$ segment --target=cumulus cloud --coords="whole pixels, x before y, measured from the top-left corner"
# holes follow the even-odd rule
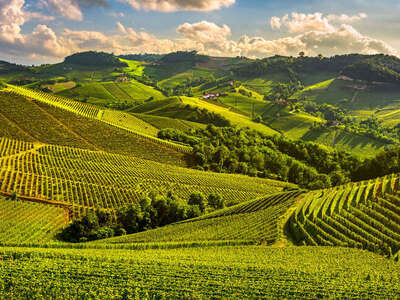
[[[332,14],[325,16],[321,13],[317,12],[313,14],[305,14],[293,12],[290,16],[287,14],[281,18],[275,16],[270,19],[270,25],[272,29],[277,29],[286,28],[289,33],[298,33],[310,31],[318,31],[331,32],[335,31],[335,26],[331,23],[338,23],[347,24],[357,22],[368,17],[365,13],[360,13],[356,15],[350,16],[345,14],[337,15]]]
[[[53,9],[66,18],[76,21],[82,21],[83,19],[83,15],[77,2],[76,2],[72,0],[48,0],[48,5]]]
[[[41,4],[47,6],[55,11],[64,17],[71,20],[78,21],[82,21],[83,17],[82,8],[99,7],[108,7],[109,5],[106,0],[42,0]]]
[[[369,16],[365,13],[359,13],[359,14],[351,16],[344,14],[338,15],[334,15],[332,14],[327,16],[327,18],[329,21],[345,23],[346,24],[357,22],[367,18]]]
[[[267,41],[258,39],[252,43],[251,42],[245,42],[243,47],[250,53],[256,53],[272,47],[278,44],[277,53],[284,54],[295,54],[295,49],[305,51],[310,55],[321,53],[328,55],[333,54],[358,53],[370,54],[379,53],[398,54],[393,48],[383,41],[371,38],[362,34],[353,27],[350,23],[358,22],[368,17],[365,13],[361,13],[351,16],[345,14],[339,15],[331,15],[325,16],[321,13],[307,14],[302,14],[294,12],[290,15],[286,15],[281,18],[275,16],[270,19],[270,26],[274,29],[285,29],[289,34],[298,34],[289,38],[285,38],[272,41]],[[255,43],[261,48],[259,49],[250,46]]]
[[[94,31],[65,29],[57,35],[48,25],[37,24],[31,32],[24,32],[20,29],[28,21],[34,19],[45,22],[46,16],[31,13],[24,10],[24,0],[12,0],[4,1],[0,0],[0,53],[20,57],[30,57],[40,61],[51,61],[60,60],[65,56],[75,52],[93,50],[111,52],[116,54],[139,53],[165,53],[181,50],[196,50],[202,53],[217,56],[233,56],[242,55],[252,57],[264,57],[277,54],[284,55],[296,55],[301,51],[305,51],[309,55],[321,54],[326,55],[352,53],[356,52],[369,54],[378,53],[396,54],[395,50],[383,41],[371,38],[362,34],[348,23],[357,21],[355,16],[334,15],[326,16],[319,13],[307,15],[303,14],[295,14],[272,18],[270,23],[273,28],[287,30],[289,36],[278,39],[271,40],[261,37],[244,35],[238,39],[232,39],[232,32],[228,25],[203,21],[195,23],[183,23],[176,30],[180,37],[173,39],[166,39],[160,38],[141,29],[137,30],[118,21],[109,33]],[[359,13],[358,20],[367,17]],[[71,0],[65,0],[71,3],[78,3]],[[69,15],[69,19],[78,17]],[[347,19],[347,23],[342,22]]]
[[[3,1],[0,2],[0,49],[1,53],[30,55],[35,54],[52,57],[62,55],[66,53],[61,45],[52,29],[42,24],[36,26],[31,34],[23,34],[20,27],[32,18],[37,18],[43,21],[45,19],[53,19],[50,17],[46,17],[37,13],[26,12],[23,8],[24,0],[11,0],[6,3]]]
[[[234,4],[236,0],[119,0],[120,2],[124,2],[129,4],[137,10],[149,10],[165,12],[171,12],[183,10],[192,11],[209,11],[218,10],[224,7],[228,7]]]

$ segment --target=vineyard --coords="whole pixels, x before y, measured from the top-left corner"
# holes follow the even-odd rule
[[[284,186],[289,187],[293,185],[274,181],[248,177],[239,175],[221,174],[192,170],[158,163],[127,156],[60,146],[16,141],[0,138],[0,191],[8,193],[16,192],[18,195],[67,203],[79,208],[87,208],[96,207],[108,209],[113,209],[137,201],[142,194],[154,190],[166,193],[171,190],[177,196],[187,200],[192,192],[202,192],[206,195],[213,192],[221,194],[228,202],[239,203],[263,195],[280,191]]]
[[[11,299],[23,295],[28,299],[85,299],[89,298],[103,299],[112,297],[116,299],[163,299],[174,298],[197,299],[217,299],[227,297],[234,299],[256,298],[293,299],[339,298],[344,299],[396,299],[400,292],[400,266],[394,262],[372,253],[353,249],[318,247],[296,247],[276,248],[261,246],[216,246],[203,247],[195,246],[191,248],[134,250],[30,248],[0,248],[0,298]]]
[[[295,190],[295,192],[281,193],[242,203],[223,210],[219,210],[195,219],[190,219],[186,221],[152,230],[126,236],[109,239],[105,241],[98,241],[101,243],[130,243],[147,242],[210,241],[230,241],[234,240],[268,244],[272,244],[282,238],[283,232],[282,227],[282,218],[288,210],[303,193]]]
[[[56,206],[19,200],[14,200],[0,196],[0,243],[25,243],[38,242],[42,243],[50,241],[54,239],[54,235],[68,222],[68,213],[64,208],[56,207]]]
[[[127,131],[140,137],[173,149],[187,153],[192,152],[191,148],[163,140],[159,139],[155,137],[158,131],[155,127],[130,114],[122,112],[105,109],[101,109],[95,106],[60,97],[55,95],[29,89],[10,85],[8,91],[49,105],[66,110],[78,115],[91,119],[97,120]]]
[[[308,193],[289,220],[290,227],[297,242],[309,245],[340,246],[354,247],[365,249],[397,258],[400,248],[400,212],[399,175],[391,175],[373,180],[349,184],[334,188]]]
[[[190,164],[191,158],[189,153],[182,152],[180,147],[171,146],[164,143],[160,143],[152,139],[146,138],[140,135],[131,133],[126,130],[114,127],[93,119],[89,119],[62,109],[39,102],[27,101],[23,96],[5,92],[0,92],[0,136],[33,142],[34,141],[45,143],[76,147],[85,149],[96,150],[100,150],[122,154],[133,155],[137,157],[182,166],[186,166]]]

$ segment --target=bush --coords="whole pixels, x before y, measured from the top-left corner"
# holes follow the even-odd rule
[[[192,205],[197,205],[202,213],[204,212],[206,207],[206,203],[205,196],[201,193],[192,193],[189,198],[188,204],[194,206]]]
[[[210,193],[208,197],[208,205],[214,208],[215,209],[221,209],[225,207],[225,203],[221,195],[220,195],[216,193]]]

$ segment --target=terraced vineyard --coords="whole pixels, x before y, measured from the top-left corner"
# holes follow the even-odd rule
[[[248,177],[239,175],[219,174],[188,169],[158,163],[127,156],[60,146],[11,141],[7,139],[0,139],[0,153],[5,153],[0,158],[0,191],[9,193],[16,192],[22,196],[68,203],[78,207],[99,207],[107,209],[113,209],[136,201],[142,193],[150,191],[154,189],[163,192],[173,191],[177,196],[187,199],[192,192],[202,192],[206,194],[213,192],[219,193],[228,201],[239,203],[263,195],[280,191],[283,187],[292,185],[275,181]]]
[[[126,236],[113,238],[103,241],[97,241],[100,243],[127,243],[150,242],[167,242],[190,241],[233,241],[231,240],[271,244],[283,237],[283,217],[290,207],[292,207],[302,194],[301,190],[292,192],[281,193],[246,202],[223,210],[219,210],[215,213],[211,213],[195,219],[190,219],[186,221],[152,230]]]
[[[22,87],[13,86],[9,85],[8,91],[48,104],[74,113],[88,118],[98,120],[110,125],[126,130],[133,134],[139,135],[141,137],[163,145],[189,154],[192,150],[191,148],[156,138],[158,129],[138,118],[137,118],[130,114],[118,111],[115,111],[107,109],[101,109],[95,106],[60,97],[55,95],[49,94],[43,92],[30,90]]]
[[[400,196],[399,192],[400,180],[399,175],[391,175],[385,177],[363,182],[349,184],[330,189],[309,193],[290,218],[290,227],[297,242],[312,245],[322,245],[355,247],[369,250],[398,258],[400,247]]]
[[[9,86],[9,91],[43,102],[49,105],[55,106],[89,118],[100,119],[102,114],[102,110],[95,106],[88,104],[79,102],[65,98],[39,91],[34,91],[26,88],[15,86]]]
[[[68,212],[64,208],[56,207],[56,206],[19,200],[13,200],[0,196],[0,244],[11,243],[28,243],[37,242],[43,243],[53,240],[54,236],[68,221]]]
[[[25,97],[7,92],[0,92],[0,136],[32,142],[38,142],[61,145],[93,150],[101,150],[115,153],[133,155],[137,157],[181,166],[188,166],[191,162],[191,154],[180,150],[186,147],[175,146],[176,144],[167,144],[158,142],[159,140],[150,139],[138,134],[131,133],[126,130],[111,126],[97,120],[87,118],[54,106],[50,106],[41,102],[27,101]]]

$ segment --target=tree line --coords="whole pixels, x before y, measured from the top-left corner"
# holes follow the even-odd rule
[[[187,201],[178,198],[169,191],[165,197],[154,191],[146,195],[142,195],[139,201],[120,208],[115,213],[104,210],[89,211],[84,217],[71,223],[59,234],[59,238],[64,241],[71,242],[84,242],[135,233],[167,225],[176,222],[200,216],[208,211],[225,207],[225,201],[218,193],[210,193],[207,198],[201,193],[192,193]]]

